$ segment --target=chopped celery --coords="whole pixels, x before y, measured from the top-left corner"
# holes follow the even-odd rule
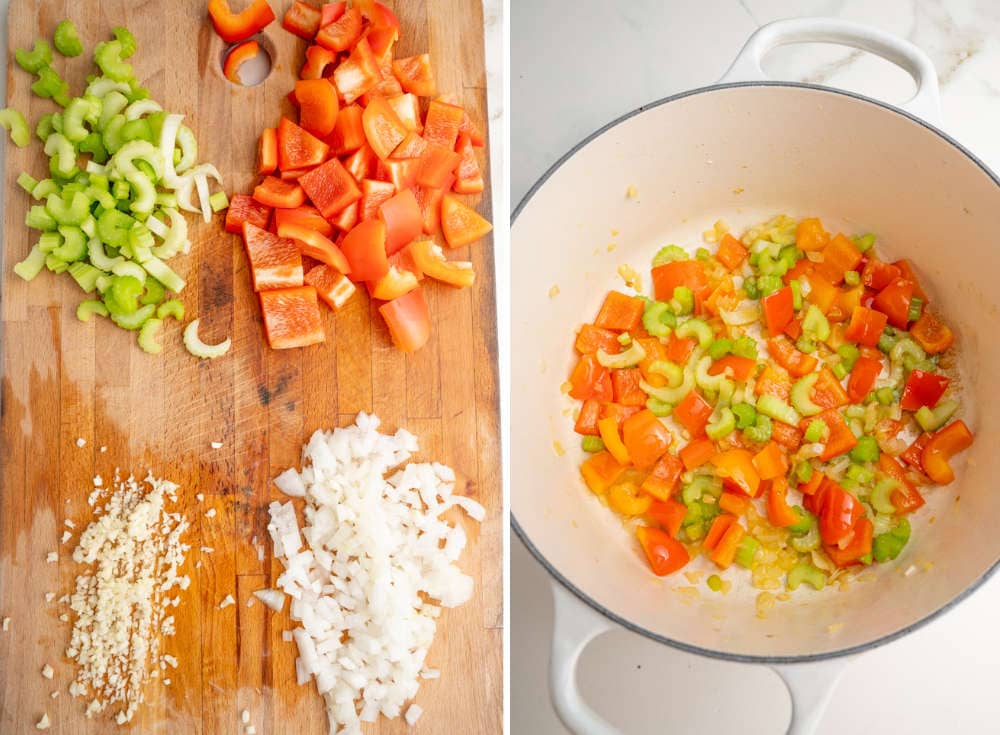
[[[695,362],[695,381],[698,386],[706,391],[719,391],[726,380],[725,374],[721,373],[711,376],[708,372],[712,364],[712,358],[706,354]]]
[[[228,351],[231,345],[231,339],[227,338],[222,342],[215,345],[208,345],[202,342],[198,334],[198,328],[200,320],[195,319],[186,326],[183,333],[183,341],[186,348],[191,354],[202,359],[213,359],[222,356]]]
[[[46,253],[36,244],[32,248],[26,258],[14,265],[13,270],[19,277],[26,281],[31,281],[39,274],[45,265],[46,257]]]
[[[646,408],[650,410],[655,416],[660,417],[668,416],[672,411],[672,405],[653,397],[649,397],[646,402]]]
[[[800,351],[807,354],[816,351],[817,345],[815,341],[807,337],[803,334],[796,342],[796,348]]]
[[[57,229],[58,224],[46,208],[40,205],[33,205],[26,214],[25,223],[30,228],[43,231],[53,231]]]
[[[63,239],[63,243],[51,251],[54,256],[67,263],[70,263],[84,259],[87,255],[87,241],[83,231],[76,227],[66,226],[58,227],[58,231]]]
[[[48,136],[44,148],[45,154],[51,157],[55,163],[50,162],[50,170],[53,164],[58,174],[65,178],[70,178],[73,171],[76,167],[76,152],[72,144],[63,133],[54,132]]]
[[[697,338],[700,347],[705,348],[713,339],[713,332],[708,323],[701,319],[697,318],[691,318],[682,323],[675,329],[675,333],[678,338],[684,338],[693,337]],[[675,299],[678,292],[682,287],[678,287],[675,291]]]
[[[756,300],[761,296],[755,279],[751,276],[744,279],[743,288],[748,299]]]
[[[128,106],[128,101],[124,94],[116,90],[113,90],[102,98],[98,127],[103,130],[113,118],[124,110]]]
[[[69,264],[50,253],[46,255],[45,261],[45,265],[52,273],[64,273],[68,268]]]
[[[762,443],[769,441],[772,434],[772,422],[769,416],[759,413],[756,417],[754,426],[744,429],[744,434],[750,441]]]
[[[112,31],[113,36],[121,44],[121,50],[120,54],[122,59],[126,59],[132,56],[135,52],[137,47],[136,40],[131,32],[125,26],[116,26]]]
[[[869,495],[869,502],[874,510],[878,513],[885,514],[892,514],[896,512],[896,508],[892,502],[891,497],[892,493],[899,487],[899,482],[893,478],[885,477],[876,484]]]
[[[162,320],[169,316],[179,321],[184,318],[184,308],[182,302],[177,299],[171,299],[161,304],[157,309],[156,316]]]
[[[878,444],[874,437],[868,436],[861,436],[857,441],[856,446],[850,450],[850,457],[853,461],[861,463],[868,462],[873,462],[878,460],[880,453]]]
[[[144,305],[149,304],[158,304],[163,300],[165,293],[164,287],[154,277],[147,277],[144,284],[145,288],[145,292],[139,302]]]
[[[209,202],[213,212],[219,212],[228,208],[229,204],[228,198],[224,191],[220,191],[213,194],[209,197]]]
[[[78,306],[76,312],[76,317],[83,322],[88,322],[93,314],[97,314],[106,317],[110,314],[104,304],[98,300],[84,300]]]
[[[827,318],[819,308],[814,304],[810,304],[806,310],[802,325],[803,335],[807,336],[814,341],[823,342],[830,337],[831,329],[830,324]]]
[[[129,199],[131,195],[131,187],[128,181],[123,180],[119,180],[114,183],[111,192],[114,198],[120,202]],[[114,162],[112,159],[112,166]]]
[[[717,441],[727,436],[735,430],[736,426],[733,412],[730,408],[724,407],[718,417],[712,420],[706,425],[705,430],[707,437],[713,441]]]
[[[759,413],[774,419],[793,426],[797,425],[800,417],[796,411],[787,403],[781,399],[771,395],[765,394],[758,399],[756,408]]]
[[[132,331],[139,330],[148,320],[152,318],[156,307],[152,305],[146,305],[129,314],[119,314],[111,313],[111,318],[114,323],[120,327]]]
[[[78,143],[84,140],[90,133],[84,122],[84,118],[91,115],[92,110],[90,101],[82,97],[72,98],[66,108],[63,120],[64,135],[71,143]]]
[[[176,208],[178,205],[177,195],[173,192],[158,192],[156,200],[158,206],[166,208]]]
[[[732,340],[726,338],[714,339],[708,347],[708,354],[712,360],[718,360],[728,354],[732,351],[733,344]]]
[[[689,315],[693,311],[694,305],[694,295],[692,290],[685,286],[677,286],[674,290],[670,303],[671,309],[679,316]]]
[[[794,590],[804,583],[811,585],[814,589],[818,591],[824,588],[826,581],[826,575],[819,569],[808,563],[799,563],[788,572],[786,583],[786,587],[790,590]]]
[[[877,345],[878,349],[884,353],[888,354],[896,344],[899,339],[895,331],[892,327],[887,326],[880,337]]]
[[[155,318],[148,318],[142,325],[139,330],[138,339],[138,344],[143,351],[152,354],[161,354],[163,347],[155,340],[162,326],[162,320]]]
[[[138,214],[148,214],[152,212],[156,202],[156,191],[154,183],[143,173],[126,173],[127,180],[131,186],[132,191],[134,195],[131,205],[132,211]]]
[[[911,299],[908,311],[907,320],[910,321],[917,321],[921,316],[923,309],[924,301],[918,297],[914,296]]]
[[[804,433],[804,441],[808,443],[815,443],[821,441],[826,431],[826,424],[820,420],[812,420]]]
[[[841,359],[841,363],[847,371],[851,371],[860,355],[859,349],[854,345],[846,343],[837,347],[837,353]]]
[[[135,223],[135,219],[116,209],[109,209],[98,217],[98,235],[103,243],[115,247],[121,247],[127,244],[127,237],[129,231]]]
[[[791,279],[788,286],[791,288],[793,300],[793,311],[800,311],[803,307],[803,300],[801,284],[798,279]]]
[[[124,142],[121,135],[121,130],[126,121],[124,115],[119,113],[113,116],[102,129],[102,140],[104,147],[108,153],[113,155],[123,146]]]
[[[762,297],[768,296],[783,288],[784,284],[780,276],[776,275],[762,275],[757,280],[757,287]]]
[[[80,226],[90,215],[90,198],[82,192],[74,192],[68,202],[66,197],[54,194],[50,195],[46,198],[45,208],[57,223],[61,225]]]
[[[805,533],[801,535],[795,535],[790,538],[789,542],[793,549],[801,553],[806,553],[820,547],[820,533],[819,535],[818,525],[814,525]]]
[[[659,250],[653,258],[652,264],[653,268],[673,262],[690,260],[690,254],[682,248],[676,245],[667,245]]]
[[[136,161],[145,161],[153,170],[155,179],[159,180],[164,174],[164,163],[163,158],[159,150],[149,142],[144,140],[133,140],[124,143],[114,154],[111,161],[112,166],[124,175],[131,173],[139,173],[140,169],[136,165]]]
[[[710,251],[706,248],[702,247],[698,247],[696,251],[695,256],[696,259],[702,261],[706,261],[710,259],[711,255]]]
[[[128,105],[124,112],[126,119],[132,121],[143,117],[148,126],[152,142],[158,142],[160,132],[162,125],[162,121],[158,118],[151,118],[153,114],[163,113],[162,107],[155,101],[151,99],[142,99]]]
[[[890,360],[895,364],[901,364],[908,370],[912,369],[917,363],[926,359],[927,357],[926,353],[921,346],[907,336],[898,340],[889,352]]]
[[[30,131],[26,122],[22,114],[14,108],[7,108],[0,111],[0,125],[10,132],[11,140],[20,148],[27,146],[30,141]]]
[[[107,255],[103,245],[99,239],[95,237],[90,239],[88,243],[88,254],[90,262],[97,267],[106,272],[110,271],[119,264],[124,262],[124,258],[120,256],[110,257]]]
[[[754,426],[757,415],[756,409],[751,405],[744,402],[735,404],[731,408],[736,421],[736,428],[743,430]]]
[[[613,369],[621,369],[635,366],[646,357],[646,351],[639,342],[633,342],[628,349],[616,354],[609,354],[600,347],[597,352],[597,360],[602,366]],[[165,285],[170,286],[170,280],[159,278]],[[179,292],[180,288],[170,288],[173,292]],[[173,279],[180,279],[174,273]],[[166,266],[159,261],[161,265]],[[183,287],[183,281],[180,286]]]
[[[745,535],[741,540],[735,552],[734,561],[741,566],[748,569],[752,567],[754,559],[760,547],[760,542],[756,539],[749,535]]]
[[[683,382],[684,376],[683,370],[677,365],[668,361],[658,360],[652,363],[648,368],[649,373],[660,375],[666,378],[668,387],[673,388],[679,386]]]
[[[872,552],[876,561],[883,562],[896,559],[910,539],[911,528],[908,519],[902,517],[896,527],[890,531],[879,535],[873,539]]]
[[[854,237],[853,240],[855,247],[862,253],[867,252],[875,243],[876,237],[873,233],[869,233],[862,236]]]
[[[65,106],[69,101],[69,86],[51,66],[46,65],[36,71],[38,78],[31,86],[32,91],[39,97],[51,99],[61,106]]]
[[[184,280],[172,270],[161,260],[152,256],[142,263],[142,267],[147,271],[147,273],[155,278],[168,290],[176,294],[181,292],[185,285]],[[632,347],[641,347],[637,341]]]
[[[83,262],[73,262],[67,270],[83,291],[89,294],[95,292],[97,278],[102,275],[102,271],[90,264]]]
[[[602,439],[597,436],[584,436],[582,440],[582,450],[589,453],[594,453],[602,451],[605,449],[605,445]]]
[[[793,386],[790,392],[790,397],[791,405],[797,412],[803,416],[810,416],[818,414],[823,410],[822,406],[816,404],[811,398],[811,393],[819,377],[819,373],[814,372],[801,377]]]
[[[845,272],[844,277],[845,282],[848,286],[852,286],[852,287],[860,285],[861,281],[860,274],[856,271],[850,270]]]
[[[104,302],[111,314],[123,316],[135,313],[139,307],[138,300],[143,291],[143,283],[132,276],[126,275],[116,275],[112,277],[110,286],[104,294]]]
[[[177,143],[181,152],[181,156],[179,160],[175,161],[175,172],[182,173],[194,165],[197,155],[197,142],[192,131],[186,126],[180,125],[177,132]]]
[[[38,73],[42,68],[50,65],[53,59],[52,49],[49,43],[43,39],[36,39],[32,51],[28,51],[24,49],[17,49],[15,53],[15,59],[19,66],[26,71],[32,74]]]
[[[668,304],[664,302],[653,301],[649,301],[645,304],[642,320],[644,327],[649,334],[658,337],[666,337],[670,335],[670,330],[676,326],[676,316],[671,312]]]
[[[732,354],[742,357],[757,360],[757,343],[752,337],[746,336],[741,336],[733,343]]]
[[[818,520],[816,516],[800,506],[793,506],[793,510],[798,514],[799,520],[786,527],[790,532],[795,534],[802,535],[817,527]]]
[[[128,82],[134,77],[134,71],[131,65],[123,61],[123,54],[125,50],[122,43],[118,40],[99,43],[94,52],[94,60],[105,76],[115,81]]]
[[[40,249],[46,253],[50,253],[63,244],[63,236],[57,232],[45,232],[39,237],[38,244]]]
[[[123,140],[128,142],[141,140],[153,143],[152,132],[148,121],[142,118],[131,120],[126,119],[126,123],[122,126],[121,135]]]
[[[874,471],[858,464],[853,464],[846,470],[846,476],[862,485],[867,485],[874,480]]]
[[[35,187],[38,185],[38,181],[36,180],[26,172],[22,172],[18,177],[17,184],[30,195]]]
[[[130,277],[136,279],[144,288],[146,277],[146,272],[140,264],[130,261],[124,261],[113,267],[112,272],[117,276]]]
[[[807,461],[801,461],[796,465],[795,472],[795,476],[799,483],[807,483],[812,478],[814,470],[813,466]]]
[[[79,56],[83,51],[83,46],[76,29],[73,23],[67,19],[63,19],[56,27],[53,36],[53,43],[55,47],[63,56],[72,57]]]
[[[886,406],[891,405],[895,400],[894,390],[890,387],[884,387],[875,391],[876,400],[877,400],[879,404]]]
[[[707,578],[706,583],[709,588],[714,592],[718,592],[722,590],[723,584],[721,577],[716,574],[712,574]]]
[[[929,432],[937,431],[940,428],[952,417],[959,407],[959,404],[955,401],[949,400],[940,402],[936,407],[932,409],[926,406],[922,406],[915,414],[914,417],[923,430]]]

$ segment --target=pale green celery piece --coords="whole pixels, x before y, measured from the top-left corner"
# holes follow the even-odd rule
[[[694,306],[694,295],[692,290],[685,286],[677,286],[674,290],[670,304],[672,311],[679,316],[689,315],[693,310]]]
[[[231,339],[227,338],[222,342],[215,345],[206,345],[199,337],[198,332],[199,320],[195,319],[186,326],[183,333],[183,341],[186,348],[191,354],[202,359],[213,359],[224,355],[229,349],[231,345]]]
[[[95,237],[89,240],[88,245],[88,253],[90,262],[97,267],[106,272],[110,272],[118,265],[126,261],[122,256],[109,257],[106,253],[103,245],[99,239]]]
[[[153,170],[157,181],[162,178],[164,171],[164,161],[161,153],[152,143],[142,140],[134,140],[123,144],[114,154],[111,159],[110,165],[124,176],[139,173],[140,169],[136,165],[136,161],[145,161]]]
[[[734,561],[741,566],[747,569],[752,568],[754,559],[760,547],[760,541],[749,535],[745,535],[741,540],[738,546],[734,557]]]
[[[671,404],[665,403],[655,398],[651,397],[646,400],[646,408],[650,410],[656,417],[664,417],[670,415],[673,408]]]
[[[111,119],[122,112],[128,104],[128,101],[124,94],[116,90],[112,90],[101,100],[101,110],[98,123],[99,128],[102,129],[107,126]]]
[[[25,259],[14,265],[13,269],[14,273],[24,280],[31,281],[39,274],[46,263],[46,254],[37,244],[34,245]]]
[[[828,319],[818,307],[814,304],[810,304],[806,310],[802,325],[803,335],[807,335],[811,339],[815,341],[822,342],[826,340],[830,337],[831,329]]]
[[[87,254],[87,242],[84,233],[78,227],[62,226],[57,229],[63,240],[62,243],[51,251],[51,254],[68,264],[74,262],[84,259]]]
[[[623,346],[627,346],[631,344],[632,340],[630,335],[627,332],[617,335],[617,341]]]
[[[32,197],[37,200],[46,199],[49,195],[61,193],[60,185],[50,178],[46,178],[38,182],[31,192]]]
[[[695,381],[698,386],[705,390],[718,391],[726,380],[725,374],[721,373],[713,376],[707,373],[713,362],[711,356],[705,355],[698,360],[695,367]]]
[[[69,176],[73,171],[76,166],[76,151],[71,141],[61,133],[53,132],[46,140],[44,148],[45,154],[56,161],[55,166],[59,174],[63,176]]]
[[[942,427],[955,413],[959,407],[958,402],[951,400],[947,400],[939,403],[936,407],[932,409],[926,406],[921,407],[914,415],[917,422],[924,431],[931,432],[936,431]]]
[[[213,212],[219,212],[229,207],[229,201],[225,191],[220,191],[213,194],[209,197],[209,202]]]
[[[648,371],[651,373],[663,376],[667,381],[667,386],[672,388],[680,385],[683,380],[683,369],[679,366],[671,362],[662,360],[656,360],[649,366]]]
[[[691,318],[679,324],[675,330],[676,337],[685,338],[693,337],[697,339],[701,348],[706,348],[713,340],[714,336],[711,328],[708,323],[701,319],[697,318]]]
[[[17,184],[30,195],[35,187],[39,182],[26,172],[22,172],[18,177]]]
[[[168,290],[176,294],[183,290],[185,283],[183,279],[171,269],[159,258],[152,256],[142,263],[142,267],[152,276],[158,280]]]
[[[758,412],[771,418],[793,426],[797,425],[800,417],[796,411],[789,405],[779,398],[769,395],[763,395],[758,399],[756,408]]]
[[[650,301],[645,304],[642,320],[644,328],[653,336],[660,337],[668,337],[671,329],[676,325],[676,316],[671,312],[668,304],[664,302]]]
[[[800,414],[807,417],[820,413],[823,409],[811,399],[811,393],[819,377],[819,373],[814,372],[806,375],[796,381],[790,392],[790,396],[791,406]]]
[[[74,262],[68,267],[68,272],[74,279],[83,291],[89,294],[94,292],[96,288],[96,280],[103,273],[99,269],[88,263],[82,262]]]
[[[131,186],[134,196],[131,205],[132,211],[143,214],[149,214],[154,208],[156,201],[156,188],[152,181],[144,174],[136,172],[126,174],[126,179]]]
[[[157,337],[162,326],[162,320],[154,317],[146,320],[142,325],[139,331],[138,338],[138,343],[142,350],[150,354],[158,354],[162,352],[162,345],[157,342]]]
[[[20,148],[27,146],[30,141],[31,132],[22,114],[14,108],[7,108],[0,111],[0,125],[10,132],[10,137],[16,146]]]
[[[584,452],[593,453],[602,451],[605,449],[605,445],[602,439],[596,436],[583,436],[581,445]]]
[[[820,537],[818,525],[814,525],[808,532],[801,536],[793,536],[788,540],[793,549],[801,553],[805,553],[819,548],[820,544]]]
[[[826,583],[826,575],[819,569],[807,563],[801,563],[792,568],[787,575],[786,585],[789,590],[794,590],[804,583],[811,585],[817,591],[823,589]]]
[[[116,265],[112,268],[112,272],[116,275],[123,276],[130,276],[137,279],[140,283],[145,284],[147,272],[142,265],[131,261],[125,261]]]
[[[45,261],[45,265],[51,272],[59,274],[65,272],[68,268],[69,264],[50,253],[46,255]]]
[[[171,299],[161,304],[157,309],[156,316],[162,320],[169,316],[178,321],[184,320],[184,310],[183,303],[177,299]]]
[[[131,331],[138,330],[154,315],[156,308],[154,305],[147,305],[141,307],[131,314],[122,314],[124,315],[112,314],[111,317],[112,321],[120,327]]]
[[[98,98],[105,99],[113,92],[117,92],[123,95],[130,92],[130,88],[127,82],[115,80],[102,76],[91,81],[85,91],[85,95],[93,96]]]
[[[152,248],[152,254],[159,258],[169,258],[183,251],[184,247],[187,242],[188,233],[186,219],[174,208],[164,208],[162,212],[170,218],[170,226],[161,244]]]
[[[891,493],[899,487],[899,482],[889,477],[885,477],[878,481],[869,496],[869,502],[875,511],[882,514],[894,514],[897,510],[891,501]]]
[[[66,108],[63,117],[63,128],[66,139],[73,143],[80,143],[90,132],[85,125],[84,118],[92,116],[91,104],[86,98],[78,97],[72,99]]]
[[[109,316],[109,312],[102,302],[97,300],[84,300],[78,306],[76,312],[76,317],[83,322],[88,322],[92,315],[96,314],[105,317]]]
[[[864,235],[853,238],[855,246],[860,252],[865,253],[875,244],[876,236],[872,232]]]
[[[905,364],[907,358],[917,361],[923,360],[927,357],[925,351],[914,341],[908,337],[899,340],[892,348],[889,353],[890,359],[894,364],[899,365]]]
[[[705,430],[709,440],[717,441],[727,436],[735,430],[735,418],[731,408],[725,407],[721,411],[718,417],[707,424]]]
[[[674,405],[681,401],[694,387],[695,383],[694,369],[690,362],[683,372],[683,379],[679,385],[675,387],[655,387],[647,383],[643,380],[640,381],[640,387],[649,396],[657,399],[664,403]]]
[[[865,417],[865,409],[863,406],[855,405],[849,405],[844,408],[844,415],[848,418],[856,419]]]
[[[597,354],[597,360],[602,366],[613,369],[621,369],[635,366],[645,358],[646,354],[645,350],[638,341],[632,343],[628,349],[616,354],[609,354],[602,348],[598,349]]]
[[[196,139],[192,131],[186,125],[180,125],[178,129],[176,142],[181,151],[181,156],[175,165],[175,170],[179,175],[192,167],[197,159],[198,148]]]

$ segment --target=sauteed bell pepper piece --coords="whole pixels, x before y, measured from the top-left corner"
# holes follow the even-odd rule
[[[904,387],[901,399],[900,406],[905,410],[915,411],[923,406],[934,407],[938,402],[950,383],[950,379],[944,376],[917,369],[913,369],[910,373]]]
[[[930,355],[942,353],[954,343],[954,336],[951,330],[936,317],[932,314],[925,310],[923,314],[912,326],[910,330],[911,337]]]
[[[816,264],[816,272],[828,281],[836,285],[842,282],[847,271],[854,271],[862,261],[862,254],[848,238],[842,234],[837,234],[822,251],[823,260]]]
[[[869,288],[879,291],[902,276],[902,271],[896,266],[882,261],[870,255],[862,272],[862,283]]]
[[[615,354],[621,351],[621,344],[617,338],[617,334],[613,331],[590,324],[584,324],[579,330],[575,344],[575,349],[582,354],[595,354],[599,348],[610,354]]]
[[[663,502],[669,502],[672,495],[678,483],[680,476],[685,469],[680,459],[669,453],[664,453],[655,464],[649,474],[640,486],[641,490]],[[671,535],[675,534],[677,530],[671,530]]]
[[[846,546],[842,549],[837,545],[826,545],[824,549],[833,562],[840,567],[848,566],[853,564],[862,563],[862,559],[872,552],[873,538],[873,523],[867,518],[861,517],[853,528],[853,536]]]
[[[757,497],[761,490],[761,479],[753,463],[753,456],[748,450],[736,448],[724,451],[713,456],[710,460],[719,476],[731,480],[733,485],[750,497]]]
[[[581,465],[581,473],[588,487],[597,495],[605,495],[609,488],[625,468],[607,451],[601,451],[594,454]]]
[[[831,545],[839,544],[854,528],[859,519],[864,515],[864,507],[855,497],[833,482],[827,488],[823,496],[821,507],[818,512],[820,534],[824,544]]]
[[[647,409],[642,410],[625,420],[622,429],[623,442],[627,450],[628,456],[636,467],[641,470],[651,469],[666,452],[672,441],[671,433],[652,412]]]
[[[900,329],[905,329],[908,323],[909,310],[914,288],[912,281],[900,278],[892,282],[876,295],[873,302],[873,307],[887,316],[889,324]]]
[[[853,309],[849,325],[845,333],[845,338],[849,341],[872,347],[876,346],[885,329],[888,317],[885,313],[867,308],[863,306],[858,306]]]
[[[713,411],[712,406],[696,391],[692,389],[673,410],[673,417],[686,428],[693,438],[704,434],[705,427]]]
[[[689,288],[697,298],[705,298],[711,289],[701,261],[694,260],[669,262],[653,268],[652,273],[655,297],[659,301],[670,301],[674,296],[675,289],[681,286]]]
[[[816,357],[801,352],[793,347],[785,336],[777,336],[769,339],[767,343],[769,352],[772,358],[792,375],[799,377],[811,372],[815,369],[818,362]]]
[[[256,34],[275,19],[275,14],[266,0],[255,0],[245,9],[239,13],[232,13],[227,0],[210,0],[208,4],[208,10],[215,31],[226,43],[234,43],[242,41]]]
[[[763,308],[768,332],[772,335],[779,335],[794,317],[793,298],[792,288],[786,286],[768,296],[764,297],[761,301]]]
[[[598,421],[598,426],[601,438],[604,442],[607,449],[618,462],[624,465],[631,464],[631,459],[628,450],[622,439],[620,434],[618,421],[613,417],[607,417]]]
[[[664,530],[672,537],[676,537],[680,529],[687,510],[685,505],[671,498],[663,500],[654,500],[647,511],[647,515],[661,525]]]
[[[767,508],[768,518],[772,525],[780,528],[791,526],[798,523],[801,519],[797,511],[787,503],[788,482],[785,477],[781,476],[773,479],[768,491]]]
[[[777,443],[773,441],[769,441],[762,450],[752,457],[754,467],[762,480],[771,480],[784,476],[788,470],[788,461]]]
[[[923,469],[931,480],[939,484],[950,484],[954,479],[954,472],[950,465],[950,461],[953,456],[968,448],[973,442],[973,435],[965,423],[961,420],[956,420],[944,428],[937,431],[925,445],[921,457]]]
[[[848,381],[847,395],[851,403],[861,403],[874,386],[878,376],[882,370],[882,361],[874,356],[862,355],[855,362]]]
[[[652,570],[657,576],[665,576],[681,569],[690,561],[690,556],[685,547],[668,533],[660,529],[644,526],[637,526],[636,531],[637,537],[643,549]]]
[[[806,252],[811,251],[819,251],[824,249],[830,241],[830,235],[823,228],[819,219],[815,218],[806,218],[801,221],[797,227],[796,232],[796,246],[801,250]]]
[[[716,455],[717,451],[714,442],[706,438],[694,439],[679,451],[679,456],[686,470],[692,470],[704,464],[712,459]]]
[[[814,421],[820,421],[827,426],[827,437],[825,441],[825,448],[819,459],[827,461],[854,448],[858,441],[837,408],[830,408],[815,416],[803,421],[802,425],[806,426]]]
[[[738,548],[745,535],[745,529],[735,518],[726,529],[722,536],[712,550],[709,558],[718,566],[724,569],[731,565],[735,557]]]

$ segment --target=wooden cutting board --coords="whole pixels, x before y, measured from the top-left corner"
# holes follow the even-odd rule
[[[111,478],[116,466],[142,477],[147,469],[182,486],[181,506],[192,523],[186,570],[194,580],[177,611],[177,634],[164,644],[180,661],[169,686],[150,684],[145,703],[126,732],[243,734],[240,713],[246,708],[258,733],[327,733],[325,711],[313,685],[295,684],[295,645],[281,640],[291,621],[259,604],[245,606],[252,591],[270,585],[282,569],[270,556],[267,503],[282,496],[269,481],[284,468],[298,465],[301,446],[315,429],[351,422],[358,411],[374,411],[390,429],[403,425],[420,437],[423,459],[440,459],[469,479],[468,491],[489,509],[482,527],[466,524],[471,539],[460,563],[477,581],[471,602],[444,614],[427,663],[442,670],[442,679],[423,682],[416,701],[426,710],[415,732],[498,733],[502,728],[502,538],[493,251],[490,239],[449,255],[473,261],[478,278],[472,289],[454,290],[436,283],[425,287],[434,334],[423,350],[409,357],[392,348],[383,323],[362,294],[336,315],[324,308],[326,343],[301,350],[273,351],[267,347],[240,239],[223,231],[221,216],[206,225],[189,216],[193,250],[170,263],[188,280],[182,296],[189,316],[200,316],[205,342],[233,337],[232,351],[221,360],[200,362],[183,351],[179,325],[168,322],[159,357],[141,353],[132,335],[100,319],[82,325],[74,315],[82,294],[70,277],[44,274],[26,284],[11,272],[36,239],[22,223],[30,198],[13,183],[22,169],[41,179],[48,169],[36,139],[28,150],[5,144],[2,308],[2,486],[0,490],[0,617],[11,617],[10,631],[0,634],[0,733],[35,733],[34,723],[47,711],[54,733],[103,733],[117,730],[106,715],[87,721],[84,700],[67,695],[74,668],[63,656],[71,627],[58,619],[66,607],[45,601],[46,592],[69,592],[77,570],[70,553],[90,515],[86,500],[95,474]],[[86,47],[84,56],[54,63],[79,95],[95,44],[121,23],[133,30],[140,48],[132,60],[138,77],[167,110],[184,113],[199,142],[199,160],[217,164],[230,194],[252,187],[258,132],[292,111],[285,100],[307,45],[279,27],[289,0],[271,0],[279,19],[264,31],[275,51],[273,72],[261,86],[236,88],[220,74],[224,45],[209,27],[203,1],[12,0],[9,14],[8,103],[25,113],[31,126],[54,105],[30,94],[31,77],[13,63],[13,50],[50,35],[63,16],[75,22]],[[390,0],[403,25],[397,56],[430,51],[440,90],[456,92],[477,123],[486,128],[482,6],[473,0]],[[404,722],[382,720],[365,732],[409,732]],[[65,517],[77,522],[72,542],[60,544]],[[46,662],[56,669],[51,682],[39,674]],[[490,218],[488,191],[477,207]],[[59,551],[59,563],[45,563],[50,551]],[[218,609],[228,594],[238,605]],[[266,550],[261,562],[253,541]]]

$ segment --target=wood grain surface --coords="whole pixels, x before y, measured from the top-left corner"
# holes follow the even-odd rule
[[[81,293],[71,278],[44,273],[28,284],[11,273],[36,238],[22,223],[30,198],[13,183],[20,170],[43,179],[46,167],[37,139],[24,151],[5,144],[2,309],[2,486],[0,490],[0,617],[11,617],[10,631],[0,634],[0,733],[35,733],[34,723],[47,711],[55,734],[116,732],[108,716],[84,718],[85,701],[67,695],[74,669],[63,656],[71,626],[58,620],[64,606],[45,602],[45,593],[70,591],[77,570],[70,553],[91,513],[86,501],[95,474],[111,477],[116,466],[141,476],[148,470],[182,485],[180,504],[192,522],[186,571],[194,580],[177,611],[177,634],[164,644],[181,662],[168,687],[152,682],[136,719],[123,732],[243,734],[240,713],[246,708],[258,733],[326,733],[326,714],[313,685],[295,685],[295,645],[281,640],[291,621],[259,604],[245,606],[253,590],[272,584],[281,569],[271,558],[266,505],[281,496],[269,480],[284,468],[298,465],[301,446],[315,429],[351,422],[358,411],[375,411],[390,430],[402,424],[421,438],[421,459],[439,459],[469,479],[468,492],[488,508],[483,525],[465,524],[471,540],[460,563],[477,581],[472,601],[443,615],[427,664],[442,669],[442,679],[423,682],[416,700],[426,712],[415,728],[382,719],[366,733],[499,733],[502,729],[502,536],[493,253],[491,239],[449,254],[474,263],[478,278],[473,288],[458,291],[436,283],[426,288],[434,328],[430,344],[411,357],[396,351],[364,295],[336,315],[324,308],[326,343],[301,350],[273,351],[267,347],[240,239],[223,231],[221,216],[208,225],[189,217],[193,251],[171,262],[189,283],[182,296],[189,316],[200,316],[206,342],[232,336],[233,350],[221,360],[200,362],[182,350],[179,325],[168,321],[160,357],[141,353],[133,335],[99,318],[82,325],[74,316]],[[236,88],[220,74],[224,45],[210,29],[202,1],[12,0],[9,16],[8,103],[25,113],[31,126],[54,105],[30,94],[31,77],[13,63],[13,50],[48,36],[63,16],[75,21],[87,50],[80,58],[54,62],[78,95],[91,68],[91,50],[115,25],[126,24],[137,37],[136,74],[168,111],[182,112],[199,140],[199,160],[217,164],[230,194],[252,187],[258,132],[291,111],[284,98],[303,59],[304,42],[279,28],[288,0],[271,0],[279,20],[264,30],[276,57],[270,78],[255,88]],[[430,50],[440,90],[456,93],[482,128],[486,127],[482,8],[475,0],[390,0],[403,25],[397,56]],[[78,524],[71,542],[59,544],[67,516]],[[239,604],[219,610],[219,602],[231,593]],[[50,682],[39,673],[46,662],[57,672]],[[488,189],[477,208],[490,218]],[[52,550],[60,552],[57,565],[44,562]],[[260,562],[253,541],[267,549]]]

